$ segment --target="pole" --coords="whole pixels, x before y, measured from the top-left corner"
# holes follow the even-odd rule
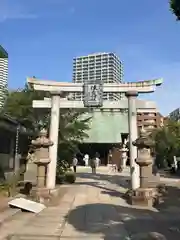
[[[19,143],[19,135],[20,125],[18,125],[16,129],[16,138],[15,147],[15,151],[14,166],[14,172],[16,172],[18,170],[19,164],[17,164],[18,159],[19,161],[18,157]]]
[[[129,144],[130,162],[131,181],[131,184],[132,190],[139,188],[140,184],[140,178],[139,167],[136,163],[135,160],[137,157],[137,148],[133,145],[133,141],[135,141],[136,140],[138,136],[137,131],[137,117],[136,102],[136,98],[138,95],[138,93],[136,92],[128,92],[127,91],[126,96],[128,99],[128,118],[129,136]]]
[[[59,95],[55,94],[57,95],[52,95],[51,102],[51,111],[50,130],[49,138],[53,143],[53,145],[49,147],[49,153],[50,163],[48,164],[47,175],[47,188],[49,189],[53,189],[55,188],[56,178],[57,157],[58,143],[59,124],[59,120],[60,110],[59,106],[60,102],[60,95]]]

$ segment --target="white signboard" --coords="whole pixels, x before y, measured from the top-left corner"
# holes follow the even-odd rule
[[[24,210],[35,213],[38,213],[45,209],[47,207],[43,204],[39,203],[29,200],[22,198],[17,198],[12,200],[7,204],[11,207],[14,207]]]

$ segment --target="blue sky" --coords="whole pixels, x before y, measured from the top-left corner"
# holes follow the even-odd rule
[[[157,102],[160,112],[167,114],[175,108],[180,106],[180,27],[180,22],[177,22],[175,18],[169,10],[168,0],[133,0],[129,1],[125,0],[33,0],[29,1],[21,0],[0,0],[0,44],[6,48],[9,54],[9,87],[14,88],[23,87],[27,76],[35,76],[39,78],[56,80],[61,81],[71,81],[72,77],[72,61],[73,57],[87,54],[95,52],[104,52],[111,51],[117,53],[124,64],[125,81],[132,81],[145,80],[160,77],[164,77],[164,84],[154,93],[143,97]]]

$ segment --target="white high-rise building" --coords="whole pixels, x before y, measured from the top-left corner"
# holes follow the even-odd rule
[[[82,83],[86,82],[93,83],[97,83],[100,81],[103,83],[113,83],[122,82],[123,80],[123,65],[118,56],[117,56],[113,53],[93,53],[95,54],[90,54],[90,55],[77,57],[73,59],[73,82],[78,83]],[[113,93],[104,93],[103,98],[105,100],[113,100],[113,101],[121,99],[121,94]],[[83,95],[80,93],[76,93],[75,98],[75,100],[83,100]]]
[[[2,108],[4,104],[6,96],[7,91],[8,75],[8,54],[2,46],[0,44],[0,108]]]

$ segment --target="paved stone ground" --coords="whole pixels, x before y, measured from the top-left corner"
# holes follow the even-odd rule
[[[16,235],[10,239],[15,240],[19,239],[24,240],[36,240],[40,239],[44,240],[57,239],[90,239],[94,240],[103,239],[107,240],[120,239],[131,239],[127,237],[136,233],[143,232],[154,231],[162,233],[166,236],[167,240],[180,240],[180,201],[179,197],[175,203],[170,206],[167,204],[159,206],[159,209],[146,209],[129,206],[122,197],[123,194],[128,186],[127,180],[128,178],[128,170],[121,174],[117,173],[110,173],[108,168],[101,167],[96,175],[92,175],[89,168],[78,168],[77,178],[77,182],[73,185],[73,189],[67,192],[61,200],[59,206],[47,208],[38,215],[26,217],[19,225],[14,221],[15,227],[7,231],[8,228],[0,227],[0,236],[6,237],[9,234]],[[177,190],[177,184],[172,188]],[[165,202],[169,200],[167,195]]]

